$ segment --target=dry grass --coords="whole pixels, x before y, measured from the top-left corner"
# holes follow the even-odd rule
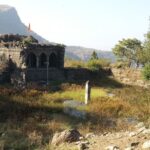
[[[17,91],[8,86],[5,87],[3,86],[0,87],[0,142],[2,147],[3,145],[5,149],[46,149],[53,149],[49,144],[54,133],[69,128],[77,128],[80,132],[84,134],[88,132],[101,132],[107,130],[121,129],[126,128],[125,124],[116,124],[116,120],[130,117],[137,118],[141,120],[146,122],[150,115],[150,90],[146,90],[138,87],[134,87],[126,86],[119,88],[112,88],[92,87],[92,99],[90,104],[85,108],[88,113],[87,120],[82,120],[74,118],[68,116],[63,113],[63,106],[62,102],[67,99],[74,99],[82,101],[84,100],[84,86],[75,84],[59,84],[60,90],[55,92],[53,91],[40,88],[35,85],[33,89],[29,89],[22,91]],[[116,94],[111,98],[107,96],[107,92]]]
[[[130,105],[129,102],[114,98],[113,99],[111,98],[106,97],[105,99],[105,97],[103,98],[97,99],[90,104],[92,105],[89,105],[89,111],[92,115],[92,113],[98,115],[100,117],[112,118],[127,117],[134,114],[133,110],[134,110],[133,106]]]
[[[118,89],[113,91],[114,93],[118,98],[124,100],[122,101],[126,101],[129,102],[133,110],[134,110],[135,107],[138,111],[135,113],[133,114],[135,115],[139,118],[144,121],[147,121],[149,119],[150,113],[150,89],[146,89],[139,87],[133,86],[135,87],[127,86],[122,89]]]

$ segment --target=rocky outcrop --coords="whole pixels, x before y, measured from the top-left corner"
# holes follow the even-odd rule
[[[145,127],[144,123],[142,122],[132,126],[132,130],[128,131],[112,132],[98,133],[100,134],[91,133],[87,133],[84,137],[80,137],[77,142],[71,143],[69,141],[68,145],[73,148],[71,149],[86,150],[145,150],[150,149],[150,129]],[[66,136],[64,136],[66,131],[62,131],[64,132],[58,134],[59,136],[58,135],[59,138],[55,138],[57,137],[56,134],[53,139],[53,144],[57,145],[56,149],[62,149],[62,145],[58,145],[63,142],[68,142],[68,140],[63,140],[62,139],[65,139]],[[56,140],[54,139],[59,139],[60,138],[61,142],[54,142],[55,141],[60,141],[60,140]],[[73,142],[72,139],[71,141]]]
[[[0,24],[1,22],[0,27],[0,34],[16,34],[25,35],[29,35],[28,29],[29,28],[24,25],[19,17],[19,16],[15,8],[7,5],[0,5]],[[48,41],[44,39],[44,38],[32,31],[30,31],[30,35],[31,35],[36,38],[39,42],[43,43],[47,43]]]
[[[51,145],[58,145],[64,142],[69,142],[69,143],[77,141],[80,139],[81,135],[78,131],[74,129],[69,129],[71,130],[64,130],[64,131],[59,133],[55,133],[55,135],[54,135],[51,143],[53,144]]]

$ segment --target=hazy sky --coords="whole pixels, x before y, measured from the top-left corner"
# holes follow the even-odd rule
[[[110,50],[117,42],[123,38],[131,38],[135,37],[141,40],[145,39],[144,38],[144,34],[148,31],[149,24],[150,8],[150,0],[0,0],[0,4],[7,4],[15,7],[16,8],[21,19],[26,25],[31,24],[31,29],[41,35],[45,38],[52,42],[63,43],[67,45],[77,45],[105,50]]]

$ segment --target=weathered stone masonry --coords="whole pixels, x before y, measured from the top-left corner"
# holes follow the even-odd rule
[[[76,81],[86,81],[94,78],[101,78],[102,76],[110,74],[109,71],[105,71],[95,72],[95,73],[90,70],[83,68],[78,69],[74,68],[64,68],[64,61],[65,47],[66,46],[57,44],[58,45],[48,44],[39,44],[36,39],[32,39],[32,37],[29,37],[17,35],[4,35],[0,36],[0,82],[6,81],[8,78],[13,79],[10,81],[14,81],[14,77],[17,81],[20,77],[25,76],[26,81],[33,81],[37,82],[42,81],[58,80],[65,81],[63,80]],[[13,63],[13,68],[15,65],[17,71],[11,74],[9,73],[8,75],[8,70],[2,67],[4,65],[1,65],[6,63],[10,62]],[[28,40],[30,41],[28,44]]]
[[[51,80],[62,80],[62,76],[60,70],[64,68],[64,48],[60,46],[56,45],[44,45],[32,44],[25,49],[25,56],[26,60],[25,60],[27,68],[26,71],[26,79],[30,81],[45,80],[47,80],[47,70],[48,72],[48,79]]]
[[[64,59],[65,47],[62,45],[42,44],[37,43],[37,42],[25,44],[23,44],[22,39],[26,38],[28,37],[16,35],[3,35],[0,39],[0,60],[1,64],[3,63],[5,58],[6,62],[7,62],[11,60],[15,65],[18,68],[25,72],[26,78],[27,81],[31,81],[46,80],[47,78],[47,71],[48,73],[48,78],[51,79],[56,79],[58,80],[62,78],[62,77],[59,70],[63,69],[64,67]]]

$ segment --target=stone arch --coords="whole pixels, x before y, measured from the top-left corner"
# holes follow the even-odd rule
[[[39,66],[42,68],[46,68],[47,57],[45,53],[41,53],[41,55],[39,57]]]
[[[55,69],[58,65],[57,55],[55,53],[51,53],[49,57],[49,67],[55,67]]]
[[[31,53],[28,54],[27,58],[27,62],[26,62],[28,67],[31,68],[36,68],[36,63],[37,59],[35,54],[31,52]]]

